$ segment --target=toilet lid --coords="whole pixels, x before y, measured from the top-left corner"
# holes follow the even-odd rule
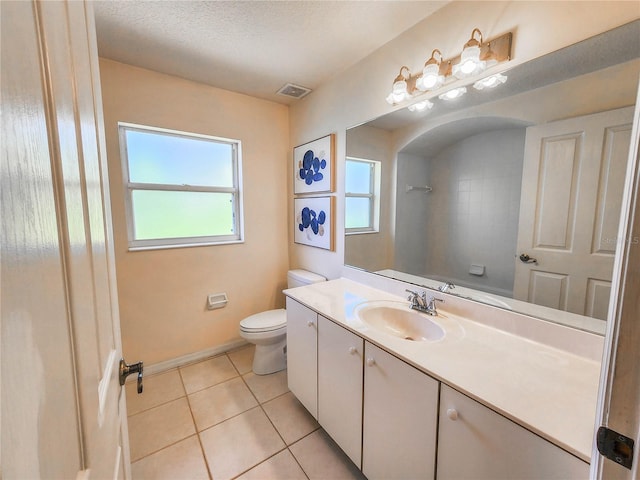
[[[258,313],[245,318],[240,323],[240,328],[246,331],[258,332],[274,330],[286,326],[286,309],[277,309]]]

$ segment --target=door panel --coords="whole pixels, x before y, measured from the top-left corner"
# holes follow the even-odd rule
[[[562,310],[566,310],[568,285],[569,280],[567,275],[556,274],[551,272],[547,272],[532,270],[529,286],[529,299],[534,303],[556,309]]]
[[[621,189],[624,184],[627,164],[629,147],[631,140],[631,129],[629,124],[621,127],[606,128],[605,133],[605,140],[603,152],[603,159],[597,203],[596,234],[594,238],[594,253],[614,255],[618,232],[622,198]]]
[[[570,135],[560,137],[544,138],[541,143],[540,168],[537,197],[538,202],[535,214],[535,247],[563,250],[569,250],[571,246],[572,235],[571,228],[574,220],[576,195],[575,188],[581,145],[581,135]]]
[[[607,312],[611,289],[612,282],[589,278],[587,286],[587,300],[586,315],[590,316],[590,317],[603,319],[607,318]]]
[[[3,38],[3,108],[5,99],[5,71],[15,72],[8,87],[16,89],[16,108],[9,113],[7,124],[19,123],[37,111],[39,116],[39,137],[27,136],[27,132],[12,131],[16,143],[22,143],[23,149],[5,160],[9,169],[19,169],[19,164],[34,162],[34,151],[43,152],[41,162],[50,168],[35,179],[37,187],[52,194],[32,199],[35,211],[48,207],[49,220],[55,227],[55,248],[51,250],[51,259],[59,265],[59,290],[54,293],[48,285],[39,288],[39,281],[49,266],[31,252],[24,253],[34,267],[24,272],[25,282],[34,284],[36,300],[53,295],[63,306],[58,323],[65,324],[60,330],[64,337],[50,335],[48,345],[33,345],[31,358],[45,357],[33,370],[46,378],[56,378],[55,395],[70,397],[65,403],[51,403],[51,415],[57,415],[65,428],[40,428],[34,444],[43,446],[32,454],[26,452],[34,446],[27,444],[15,445],[16,477],[74,478],[80,471],[83,478],[120,478],[129,476],[126,419],[123,391],[119,384],[118,369],[121,352],[109,205],[102,126],[95,35],[91,5],[83,2],[14,2],[2,2]],[[33,394],[48,403],[48,392],[37,387],[22,395],[22,402],[3,403],[3,418],[33,414],[25,411]],[[25,304],[21,307],[33,313],[33,336],[44,335],[50,330],[51,312],[40,312]],[[9,178],[9,205],[14,204],[28,185],[24,178]],[[26,236],[28,225],[3,213],[3,230]],[[3,371],[16,369],[29,376],[29,362],[15,363],[20,357],[5,358],[5,338],[3,334]],[[5,21],[22,27],[6,42]],[[37,45],[26,58],[24,50],[15,47],[23,42]],[[7,342],[24,342],[25,331],[15,333]],[[29,458],[38,474],[32,476],[21,458]],[[48,466],[62,462],[58,458],[67,459],[64,473]],[[34,71],[28,73],[19,69],[23,65],[34,65]],[[34,235],[33,244],[40,249],[43,240]],[[72,436],[75,442],[65,440],[65,435]],[[3,279],[6,265],[3,254]],[[3,443],[3,467],[6,459]],[[68,356],[68,365],[61,361]]]
[[[0,243],[1,274],[2,338],[2,476],[9,478],[74,478],[81,465],[80,423],[77,414],[77,401],[73,374],[74,362],[65,290],[65,272],[60,252],[60,236],[49,149],[47,115],[42,87],[38,31],[33,4],[29,2],[1,2],[2,67],[0,71],[2,94],[2,133]],[[55,431],[55,442],[46,440]]]
[[[630,140],[632,107],[620,109],[527,128],[517,249],[518,255],[525,254],[536,259],[536,263],[524,263],[516,258],[514,290],[514,298],[579,314],[605,319],[608,305],[607,286],[611,281],[623,186]]]

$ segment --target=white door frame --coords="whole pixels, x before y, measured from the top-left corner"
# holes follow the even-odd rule
[[[635,440],[634,457],[631,471],[603,457],[598,451],[594,441],[590,475],[592,479],[640,479],[640,306],[640,130],[640,89],[639,85],[635,111],[627,174],[622,207],[617,253],[614,268],[612,295],[609,310],[597,407],[596,429],[602,425]]]

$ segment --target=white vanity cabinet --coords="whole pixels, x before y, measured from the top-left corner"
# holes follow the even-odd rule
[[[440,417],[438,443],[437,480],[461,480],[465,479],[482,480],[514,479],[551,480],[585,479],[589,477],[589,465],[581,460],[466,396],[443,384],[440,396]]]
[[[363,461],[362,470],[369,480],[384,479],[433,479],[435,470],[439,382],[369,342],[365,342],[363,446]]]
[[[432,377],[358,335],[295,301],[287,298],[288,387],[369,480],[388,479],[484,480],[515,479],[523,480],[584,479],[589,477],[589,464],[566,451]]]
[[[318,314],[318,421],[325,430],[359,468],[361,464],[362,438],[363,355],[364,345],[363,339]]]
[[[317,314],[294,300],[286,298],[287,322],[287,365],[288,387],[309,412],[318,419],[317,401]]]

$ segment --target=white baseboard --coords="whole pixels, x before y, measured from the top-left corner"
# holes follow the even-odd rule
[[[175,368],[200,361],[232,350],[249,344],[245,339],[239,339],[234,341],[221,345],[204,350],[188,354],[183,356],[153,364],[148,366],[144,365],[144,375],[151,375],[159,373]],[[133,375],[126,380],[131,381],[135,380],[135,376]]]

